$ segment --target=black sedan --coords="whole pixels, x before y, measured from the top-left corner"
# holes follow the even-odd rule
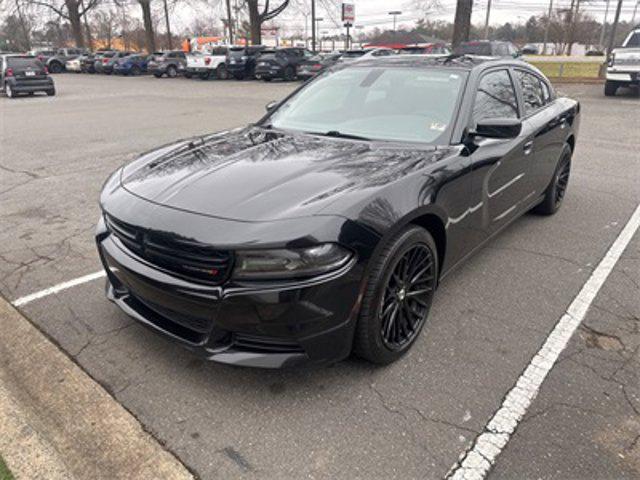
[[[334,67],[301,87],[283,101],[268,106],[268,113],[255,126],[179,141],[146,154],[115,172],[106,182],[100,198],[102,213],[96,233],[99,252],[108,277],[107,294],[127,315],[210,359],[228,364],[275,368],[306,364],[326,364],[346,357],[352,352],[376,364],[388,364],[406,353],[426,325],[437,284],[461,261],[525,212],[556,213],[565,196],[579,124],[579,103],[557,95],[546,78],[535,68],[517,60],[483,60],[464,56],[437,58],[398,56]]]

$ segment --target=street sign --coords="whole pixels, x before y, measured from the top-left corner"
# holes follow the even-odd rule
[[[342,3],[342,21],[345,23],[353,23],[355,20],[355,5],[350,3]]]

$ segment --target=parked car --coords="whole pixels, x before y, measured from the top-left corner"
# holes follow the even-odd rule
[[[538,47],[534,44],[526,44],[521,48],[521,53],[525,55],[538,55],[539,51]]]
[[[83,62],[88,58],[93,58],[93,54],[84,54],[72,59],[65,62],[65,70],[68,72],[83,73]]]
[[[36,49],[28,52],[27,55],[29,55],[37,57],[43,64],[44,65],[46,65],[47,60],[52,57],[56,55],[56,50],[52,49]]]
[[[179,50],[177,51],[168,51],[154,54],[150,60],[147,67],[149,72],[153,74],[156,78],[160,78],[164,75],[170,78],[174,78],[185,71],[187,61],[185,52]]]
[[[620,87],[628,87],[633,86],[640,87],[640,25],[628,34],[621,47],[614,49],[608,61],[604,91],[606,96],[614,96]]]
[[[266,47],[261,45],[255,45],[257,46],[243,47],[239,46],[229,47],[226,63],[227,72],[236,79],[253,78],[255,73],[256,60],[261,51],[265,50]]]
[[[270,81],[276,78],[280,78],[286,81],[291,81],[297,78],[297,68],[302,62],[311,58],[314,54],[303,48],[289,47],[272,50],[262,50],[257,59],[254,74],[256,78],[266,81]]]
[[[29,55],[22,55],[10,54],[8,55],[0,55],[0,87],[7,97],[13,98],[20,94],[26,93],[31,95],[37,92],[43,92],[50,96],[56,95],[55,86],[53,80],[48,74],[47,68],[37,57]]]
[[[273,104],[258,123],[239,129],[186,139],[145,154],[113,173],[102,189],[96,238],[99,254],[107,275],[107,297],[135,320],[210,360],[237,365],[272,368],[334,363],[353,352],[373,363],[388,364],[402,357],[428,325],[430,309],[440,281],[473,252],[531,209],[548,216],[559,210],[565,198],[580,121],[580,106],[576,100],[558,96],[547,78],[536,68],[519,60],[457,57],[419,61],[400,56],[362,61],[314,78],[282,102]]]
[[[102,56],[102,57],[99,61],[94,63],[95,67],[97,73],[103,73],[109,75],[113,73],[115,65],[119,60],[135,53],[134,52],[126,51],[118,51],[116,52],[111,52]]]
[[[194,51],[187,55],[186,64],[185,77],[189,78],[196,76],[204,80],[214,76],[219,79],[227,79],[228,75],[226,67],[226,60],[228,51],[228,47],[224,46],[215,47],[209,52],[202,52]]]
[[[83,73],[88,73],[92,74],[96,73],[95,66],[95,62],[100,59],[101,59],[104,54],[112,51],[98,51],[93,54],[89,54],[83,57],[81,61],[81,65]]]
[[[340,63],[348,63],[365,59],[372,58],[384,57],[389,56],[397,54],[393,49],[384,47],[372,47],[370,48],[349,50],[345,51],[339,60]]]
[[[337,63],[342,54],[339,52],[334,52],[330,53],[320,54],[311,57],[311,58],[304,60],[298,65],[297,72],[298,78],[306,80],[315,76],[329,68]]]
[[[86,49],[70,48],[63,48],[57,50],[55,55],[47,59],[45,64],[51,73],[60,73],[64,71],[66,62],[70,60],[74,59],[84,54],[88,53]]]
[[[146,54],[132,54],[119,59],[113,64],[113,73],[123,75],[131,75],[136,76],[147,72],[147,68],[150,56]]]
[[[404,47],[398,50],[399,54],[430,55],[449,55],[451,52],[447,45],[443,43],[433,43],[435,44],[422,45],[410,46]]]
[[[481,40],[477,41],[463,42],[456,51],[456,53],[461,54],[482,56],[491,57],[507,57],[516,58],[521,55],[520,51],[510,42],[500,41]]]

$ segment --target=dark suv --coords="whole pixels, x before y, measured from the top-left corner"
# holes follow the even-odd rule
[[[462,54],[492,57],[509,57],[516,58],[521,56],[521,52],[511,42],[499,41],[480,40],[476,41],[463,42],[457,50],[456,48],[456,53]]]
[[[168,78],[174,78],[185,71],[187,61],[185,51],[167,51],[165,52],[155,53],[147,65],[147,70],[157,78],[161,78],[165,73]]]
[[[296,79],[298,65],[313,56],[310,52],[303,48],[280,48],[273,50],[265,50],[258,56],[255,72],[256,78],[266,81],[270,81],[275,78],[281,78],[287,81]]]
[[[13,98],[21,93],[32,94],[36,92],[44,92],[50,96],[55,95],[55,88],[53,80],[48,74],[47,68],[44,65],[37,57],[28,55],[0,55],[0,88],[9,98]]]
[[[256,60],[259,55],[266,47],[261,45],[255,45],[257,46],[244,47],[240,46],[236,47],[230,47],[227,55],[226,64],[227,72],[236,79],[253,78],[255,73]]]

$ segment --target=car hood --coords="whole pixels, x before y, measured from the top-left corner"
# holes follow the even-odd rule
[[[169,207],[200,214],[243,221],[263,221],[292,218],[322,214],[339,214],[345,206],[329,208],[339,200],[348,199],[352,202],[374,195],[376,190],[384,187],[443,158],[451,150],[446,147],[417,146],[409,148],[392,144],[332,139],[310,135],[285,133],[257,128],[249,128],[179,141],[146,154],[121,170],[121,186],[131,193],[146,200]]]

